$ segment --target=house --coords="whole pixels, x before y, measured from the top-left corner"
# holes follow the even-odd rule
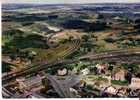
[[[124,81],[125,79],[125,70],[121,69],[119,71],[115,72],[112,76],[112,80],[117,80]]]
[[[105,64],[97,64],[96,67],[98,71],[98,73],[105,73],[105,72],[107,69],[107,65]]]
[[[8,56],[2,56],[2,61],[12,62],[11,61],[13,60]]]
[[[62,30],[56,27],[50,26],[48,25],[49,30],[54,30],[52,31],[58,32]]]
[[[63,76],[67,74],[68,72],[69,71],[65,68],[61,70],[59,69],[57,70],[57,74],[61,76]]]
[[[112,86],[108,86],[110,87],[105,88],[104,92],[106,93],[115,95],[118,91],[119,90]]]
[[[117,16],[112,19],[118,21],[124,20],[119,16]]]
[[[19,85],[20,86],[18,86],[20,90],[23,90],[28,87],[24,84],[25,78],[23,77],[19,77],[21,78],[17,78],[16,81]]]
[[[21,59],[22,58],[18,57],[12,62],[15,64],[20,64],[21,63]]]
[[[120,87],[122,88],[118,89],[117,95],[122,97],[126,96],[127,90],[128,89],[124,87]]]
[[[89,69],[87,68],[86,68],[81,71],[83,75],[86,75],[90,73]]]
[[[140,89],[140,78],[132,78],[131,80],[131,84],[128,86],[131,88]]]
[[[24,90],[28,89],[29,90],[36,87],[40,86],[42,83],[42,78],[44,77],[34,76],[32,77],[27,79],[23,78],[25,77],[16,79],[16,82],[19,83],[19,87],[22,91],[23,90],[26,89]]]

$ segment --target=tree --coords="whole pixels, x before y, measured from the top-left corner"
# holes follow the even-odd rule
[[[68,40],[71,41],[74,39],[73,35],[72,37],[71,35]]]
[[[43,78],[45,79],[42,79],[42,84],[44,87],[46,92],[48,90],[50,86],[49,87],[50,83],[49,85],[49,80],[47,78]]]
[[[95,74],[97,74],[97,67],[93,67],[89,69],[91,70],[90,71],[94,73]]]
[[[132,74],[133,73],[129,72],[125,75],[125,79],[129,82],[130,85],[131,82]]]
[[[87,35],[83,35],[82,38],[83,41],[86,42],[89,40],[89,36]]]
[[[64,44],[65,43],[69,40],[65,39],[61,39],[60,43]]]
[[[140,74],[139,72],[136,76],[136,77],[140,78]]]
[[[3,62],[2,63],[2,72],[7,72],[11,71],[10,64]]]
[[[125,69],[131,71],[129,72],[136,73],[138,70],[139,72],[139,66],[136,64],[122,64],[122,65]]]
[[[108,37],[109,38],[105,38],[104,40],[109,43],[111,43],[115,42],[115,39]]]
[[[108,68],[108,71],[109,69],[112,73],[113,67],[111,64]]]
[[[101,14],[98,14],[98,19],[103,19],[105,17]]]

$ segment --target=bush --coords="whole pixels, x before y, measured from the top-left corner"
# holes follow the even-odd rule
[[[139,68],[137,64],[123,64],[121,65],[125,68],[123,69],[130,70],[132,71],[130,72],[135,72],[139,71]]]
[[[117,80],[111,80],[111,83],[117,85],[128,85],[128,81],[127,80],[123,81]]]
[[[32,48],[30,47],[37,48],[48,48],[48,47],[45,41],[41,39],[43,38],[42,37],[37,35],[29,35],[25,37],[23,36],[18,36],[14,37],[11,41],[5,44],[5,46],[14,46],[12,47],[22,49],[27,48]]]
[[[93,86],[88,84],[87,86],[86,84],[86,88],[89,90],[92,90],[93,88]]]
[[[112,38],[109,38],[109,37],[103,40],[107,41],[105,42],[112,43],[116,41],[116,40]]]

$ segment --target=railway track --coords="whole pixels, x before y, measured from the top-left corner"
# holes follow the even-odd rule
[[[99,60],[103,60],[108,62],[109,61],[113,61],[121,63],[123,62],[132,63],[130,62],[135,63],[140,63],[140,52],[139,52],[140,50],[128,50],[128,52],[125,50],[121,50],[123,51],[114,51],[111,53],[112,52],[108,52],[97,54],[93,55],[95,54],[83,56],[78,59],[70,60],[62,60],[56,61],[52,63],[49,63],[49,64],[45,62],[42,62],[42,64],[32,67],[32,68],[21,71],[7,75],[2,77],[2,85],[3,83],[2,93],[5,97],[9,97],[13,96],[13,94],[7,90],[6,89],[4,84],[7,84],[9,87],[8,83],[12,81],[10,80],[14,80],[18,77],[21,76],[25,75],[24,76],[29,74],[37,72],[42,70],[46,70],[46,69],[59,64],[69,64],[73,63],[78,62],[81,60],[86,59],[84,58],[94,61]]]
[[[72,59],[68,60],[59,60],[52,63],[50,63],[42,62],[39,66],[39,64],[36,66],[29,68],[26,69],[21,71],[9,74],[2,77],[2,82],[5,83],[6,83],[11,80],[16,78],[17,77],[24,75],[24,76],[29,74],[34,73],[39,71],[44,70],[50,67],[60,64],[68,64],[80,61],[80,60],[87,59],[95,61],[98,60],[113,61],[117,61],[118,59],[118,62],[126,62],[128,60],[129,63],[130,61],[133,62],[133,61],[139,63],[140,63],[140,50],[123,50],[121,51],[114,51],[111,53],[112,52],[107,52],[99,54],[95,54],[83,56],[78,59],[70,60]]]
[[[128,56],[132,55],[133,57],[133,55],[140,56],[140,49],[130,49],[128,50],[124,50],[114,51],[99,53],[96,54],[92,53],[88,54],[81,57],[78,59],[84,59],[88,58],[94,60],[94,59],[98,59],[111,58],[120,57],[124,56]]]

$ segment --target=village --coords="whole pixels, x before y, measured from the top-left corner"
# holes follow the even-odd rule
[[[2,27],[3,25],[2,34],[2,96],[5,98],[101,98],[106,97],[110,98],[115,97],[131,98],[140,97],[140,36],[139,32],[140,20],[139,8],[139,4],[98,4],[84,5],[80,4],[70,5],[34,5],[11,4],[10,6],[5,4],[2,9]]]

